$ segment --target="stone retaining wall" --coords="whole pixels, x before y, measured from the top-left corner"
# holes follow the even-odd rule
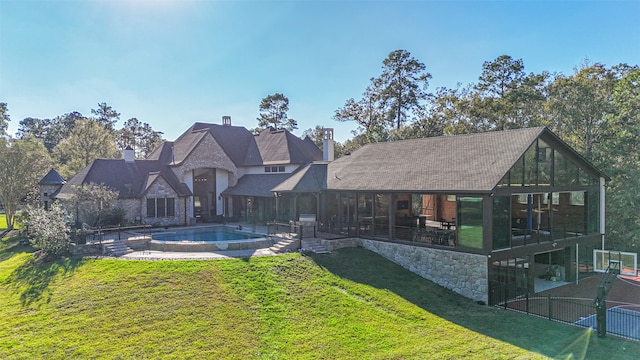
[[[487,260],[485,256],[474,254],[400,244],[373,240],[361,239],[362,246],[366,249],[375,252],[414,273],[468,298],[488,304],[488,279]]]
[[[362,247],[378,254],[414,273],[470,299],[488,304],[488,271],[487,260],[485,256],[441,249],[428,248],[381,241],[355,238],[345,238],[347,239],[323,240],[319,242],[330,251],[346,247]]]

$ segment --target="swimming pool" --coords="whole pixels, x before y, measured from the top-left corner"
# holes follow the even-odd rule
[[[247,232],[238,231],[234,228],[229,226],[207,226],[207,227],[172,229],[151,232],[150,237],[139,233],[137,237],[130,237],[127,241],[128,246],[135,250],[145,250],[194,252],[211,251],[236,250],[243,250],[267,248],[273,245],[273,241],[268,236]]]
[[[190,229],[185,229],[167,230],[159,232],[152,232],[151,235],[154,240],[175,241],[181,241],[185,240],[190,241],[220,241],[243,240],[254,239],[262,237],[258,235],[251,233],[237,231],[232,228],[225,226],[216,226],[212,227],[205,227]]]

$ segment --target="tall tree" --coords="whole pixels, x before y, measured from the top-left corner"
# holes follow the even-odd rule
[[[54,148],[63,140],[68,136],[75,125],[76,121],[86,119],[80,112],[73,112],[58,116],[52,119],[43,119],[28,117],[19,122],[20,126],[17,133],[19,137],[23,137],[27,135],[33,136],[43,141],[44,145],[51,154]]]
[[[548,74],[525,74],[523,59],[514,59],[508,55],[501,55],[493,61],[484,63],[482,67],[482,73],[475,88],[478,93],[475,97],[473,107],[475,116],[484,118],[483,122],[489,124],[491,130],[502,130],[541,125],[544,111],[544,104],[546,99],[544,93]]]
[[[445,123],[442,117],[441,117],[435,112],[423,108],[414,110],[416,121],[406,126],[396,129],[390,131],[390,140],[393,141],[407,139],[414,139],[439,136],[444,135]]]
[[[120,114],[109,105],[105,102],[101,103],[98,103],[98,109],[91,109],[91,113],[95,116],[95,120],[106,129],[110,131],[114,131],[115,125],[120,118]]]
[[[383,61],[383,72],[379,78],[381,83],[382,91],[381,96],[385,105],[386,113],[386,119],[391,123],[396,123],[396,128],[400,128],[400,126],[408,120],[408,112],[421,106],[421,101],[427,98],[426,90],[431,75],[427,72],[424,64],[413,58],[409,52],[405,50],[395,50],[389,54],[387,58]]]
[[[0,136],[2,136],[6,135],[6,131],[8,127],[8,123],[10,120],[10,116],[8,112],[8,110],[7,103],[1,102],[0,103]]]
[[[373,132],[377,127],[384,127],[384,115],[385,111],[383,101],[381,94],[382,92],[380,79],[372,78],[371,83],[365,90],[361,99],[357,102],[352,98],[347,101],[344,106],[335,111],[333,119],[341,122],[354,121],[358,126],[358,130],[366,134]]]
[[[69,178],[98,158],[112,158],[118,155],[115,146],[115,142],[112,133],[93,120],[79,120],[76,123],[69,136],[57,145],[54,150],[54,154],[58,160],[63,165],[60,172],[63,177]]]
[[[259,107],[260,111],[260,115],[257,119],[259,122],[259,127],[264,128],[271,126],[275,129],[285,129],[291,131],[297,129],[297,121],[288,117],[287,112],[289,109],[289,99],[281,93],[275,93],[262,99]]]
[[[508,55],[502,55],[491,62],[484,62],[482,66],[483,71],[479,78],[479,82],[477,86],[479,90],[488,94],[493,97],[504,98],[507,92],[515,89],[519,86],[526,75],[524,71],[524,65],[522,59],[514,59]]]
[[[602,145],[594,149],[594,158],[598,160],[598,165],[611,177],[607,197],[607,241],[609,248],[624,251],[637,251],[640,246],[640,219],[637,215],[640,211],[640,152],[638,152],[638,143],[640,143],[640,69],[634,69],[616,83],[612,96],[612,103],[616,111],[606,116],[608,123],[608,134],[605,138]]]
[[[41,141],[32,137],[26,137],[22,139],[0,139],[0,200],[3,204],[6,218],[9,229],[13,228],[14,222],[14,217],[21,200],[36,186],[38,181],[44,176],[49,167],[51,162],[48,154]]]
[[[549,87],[549,108],[554,119],[553,123],[554,129],[561,137],[580,152],[588,159],[592,160],[594,147],[601,142],[608,131],[608,124],[605,120],[605,114],[612,114],[615,110],[611,99],[617,76],[615,72],[598,63],[592,65],[585,63],[570,76],[559,75]]]
[[[149,155],[153,150],[161,144],[163,140],[162,136],[162,132],[153,130],[151,126],[147,123],[143,123],[136,118],[130,118],[124,123],[122,128],[118,131],[117,138],[117,144],[120,150],[124,150],[128,146],[135,150],[136,159],[142,159]]]

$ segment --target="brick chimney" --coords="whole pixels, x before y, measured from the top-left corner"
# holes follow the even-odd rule
[[[334,128],[323,128],[324,132],[323,141],[323,161],[334,161]]]
[[[231,116],[222,116],[222,125],[227,126],[231,126]]]

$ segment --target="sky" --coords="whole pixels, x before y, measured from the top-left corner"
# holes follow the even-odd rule
[[[74,111],[89,116],[104,101],[121,114],[117,127],[132,116],[162,132],[167,140],[174,140],[195,122],[221,123],[222,116],[231,115],[233,125],[257,128],[260,99],[275,93],[283,93],[290,101],[289,117],[298,121],[297,135],[318,125],[335,128],[335,140],[343,142],[351,137],[356,124],[335,122],[332,115],[350,98],[359,99],[371,79],[382,73],[382,61],[394,50],[403,49],[425,65],[432,77],[427,90],[434,93],[438,87],[454,88],[477,82],[484,61],[492,61],[504,54],[523,60],[526,73],[550,72],[569,75],[586,60],[611,66],[621,63],[640,65],[640,1],[367,1],[295,1],[129,0],[0,0],[0,102],[7,103],[10,115],[9,132],[14,134],[25,117],[50,118]]]

